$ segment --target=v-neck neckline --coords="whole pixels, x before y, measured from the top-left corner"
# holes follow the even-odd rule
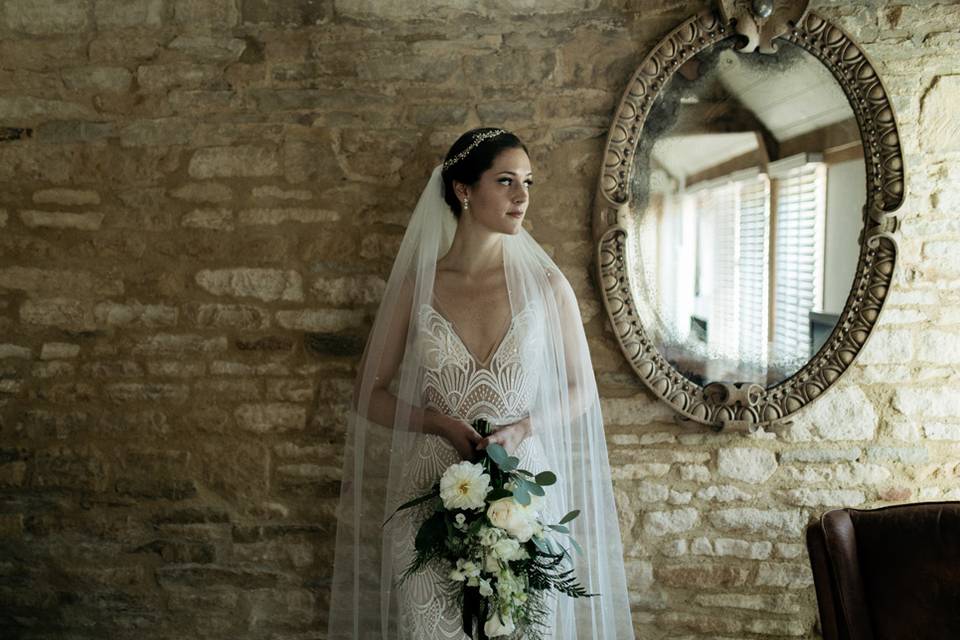
[[[473,351],[466,343],[453,321],[443,313],[441,303],[434,292],[430,306],[449,326],[452,332],[463,347],[475,362],[483,368],[488,367],[505,342],[513,326],[515,315],[511,312],[505,327],[502,331],[500,339],[493,346],[485,359],[480,360]]]

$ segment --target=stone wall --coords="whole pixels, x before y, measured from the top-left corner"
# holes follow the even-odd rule
[[[746,439],[679,423],[633,379],[607,327],[592,278],[589,216],[608,122],[633,69],[662,35],[707,2],[596,0],[548,1],[531,17],[528,2],[320,0],[8,0],[0,5],[0,629],[4,638],[323,638],[345,408],[358,356],[410,210],[430,170],[459,133],[476,125],[502,125],[518,131],[530,145],[537,178],[530,213],[531,230],[557,260],[577,290],[601,387],[638,635],[647,638],[815,638],[815,601],[801,533],[807,521],[829,507],[959,497],[960,395],[951,392],[960,362],[960,196],[960,121],[952,110],[960,97],[960,8],[954,4],[820,1],[812,4],[855,36],[881,72],[899,115],[908,179],[896,289],[861,360],[840,384],[777,438]]]

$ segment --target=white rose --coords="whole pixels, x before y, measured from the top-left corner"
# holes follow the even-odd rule
[[[534,533],[533,527],[535,522],[534,514],[525,507],[516,503],[512,496],[492,502],[487,511],[487,516],[493,525],[504,530],[521,542],[527,542]]]
[[[494,612],[492,616],[488,619],[484,625],[484,633],[489,637],[493,637],[509,635],[514,632],[515,627],[511,617],[507,616],[501,616],[498,612]]]
[[[496,574],[500,569],[500,564],[497,557],[492,552],[486,555],[485,560],[484,570],[489,573]]]
[[[476,509],[484,506],[486,494],[490,491],[490,476],[483,471],[483,465],[463,461],[447,468],[441,478],[440,485],[440,495],[445,508],[449,510],[460,509]]]
[[[504,561],[515,560],[520,550],[520,544],[517,540],[510,538],[505,538],[498,541],[492,548],[493,554]]]
[[[499,538],[500,540],[500,530],[495,528],[483,526],[479,532],[479,540],[481,545],[489,547],[496,543]]]

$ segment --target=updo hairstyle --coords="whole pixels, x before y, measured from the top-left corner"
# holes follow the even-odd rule
[[[514,133],[506,132],[482,141],[465,156],[448,168],[442,170],[444,199],[451,209],[455,217],[459,219],[462,209],[462,205],[453,188],[454,180],[470,186],[476,184],[482,174],[492,166],[496,157],[505,149],[521,148],[529,155],[527,148]],[[465,150],[479,134],[495,130],[491,126],[473,129],[461,135],[451,147],[445,157],[445,163]]]

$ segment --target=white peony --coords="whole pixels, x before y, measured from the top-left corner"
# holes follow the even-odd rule
[[[502,537],[502,530],[492,527],[481,526],[478,537],[482,546],[492,546]]]
[[[495,611],[484,625],[484,633],[489,637],[505,636],[512,634],[516,629],[511,617],[501,615]]]
[[[520,542],[526,542],[532,537],[536,521],[535,514],[525,507],[517,503],[511,496],[492,502],[487,511],[487,516],[492,524],[513,536]]]
[[[492,553],[501,560],[508,561],[518,559],[519,553],[521,550],[520,544],[517,540],[510,538],[505,538],[498,541],[492,548]]]
[[[486,494],[491,490],[489,474],[484,473],[482,464],[477,464],[462,460],[459,464],[449,466],[440,479],[440,495],[445,508],[449,510],[458,509],[475,509],[484,507]]]

